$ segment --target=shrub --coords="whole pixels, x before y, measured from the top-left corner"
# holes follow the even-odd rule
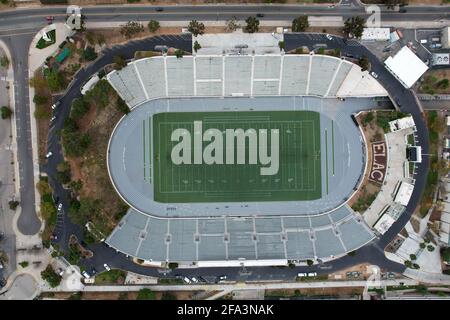
[[[307,263],[307,265],[310,266],[314,264],[313,260],[309,260],[308,258]]]
[[[431,245],[429,245],[428,244],[427,249],[429,252],[433,252],[435,249],[435,247]]]
[[[48,265],[45,270],[41,272],[41,276],[43,280],[47,281],[50,286],[50,287],[54,288],[58,286],[60,283],[62,278],[55,272],[51,265]]]
[[[7,56],[5,55],[3,56],[1,56],[0,59],[0,66],[4,68],[8,67],[10,62]]]
[[[89,104],[85,102],[83,98],[75,98],[77,99],[73,100],[71,107],[71,111],[70,116],[75,119],[78,119],[84,116],[89,110]]]
[[[1,116],[2,119],[6,119],[11,117],[12,113],[11,109],[10,108],[6,106],[2,106],[0,110]]]
[[[413,260],[417,260],[417,258],[415,254],[410,254],[410,258],[413,262]]]
[[[120,70],[126,66],[127,64],[123,56],[114,56],[113,59],[114,65],[114,69],[116,70]]]
[[[184,53],[183,52],[182,50],[178,49],[175,51],[175,56],[178,58],[182,58]]]
[[[154,20],[150,20],[148,24],[148,27],[149,31],[153,33],[157,31],[160,27],[160,23],[158,21]]]
[[[198,41],[195,41],[193,47],[194,51],[196,52],[200,49],[202,48],[200,44],[199,45]]]
[[[20,204],[19,202],[14,200],[10,200],[8,203],[10,210],[11,210],[15,211],[19,204]]]
[[[86,61],[92,61],[96,59],[97,58],[97,54],[94,49],[93,47],[89,46],[83,51],[82,55],[82,59]]]
[[[155,298],[155,293],[149,289],[145,288],[140,290],[139,291],[137,296],[137,300],[154,300]]]
[[[119,97],[118,97],[116,102],[116,106],[118,110],[124,114],[128,114],[130,111],[130,110],[127,104]]]
[[[43,95],[35,94],[35,96],[33,98],[33,102],[36,104],[43,105],[41,104],[46,104],[48,101],[48,97]]]

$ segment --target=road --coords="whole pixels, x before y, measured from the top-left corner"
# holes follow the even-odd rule
[[[149,5],[127,6],[106,6],[84,7],[82,13],[87,16],[87,22],[118,22],[133,20],[147,21],[151,19],[162,21],[188,21],[194,19],[202,21],[214,21],[227,20],[233,17],[244,19],[256,13],[264,14],[259,20],[286,20],[290,21],[300,15],[331,16],[341,16],[345,18],[357,15],[367,17],[365,9],[359,6],[338,5],[332,8],[325,5],[228,5],[219,4],[217,5],[197,5],[193,6],[183,5],[158,7]],[[10,35],[32,30],[37,30],[46,24],[45,17],[52,14],[58,23],[66,19],[66,6],[50,6],[52,7],[19,9],[0,12],[0,35]],[[450,6],[409,6],[404,14],[381,6],[381,21],[387,22],[396,21],[438,21],[450,18]],[[156,8],[163,8],[161,12],[156,11]]]

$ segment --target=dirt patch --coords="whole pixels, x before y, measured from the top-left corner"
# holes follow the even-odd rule
[[[127,292],[83,292],[81,296],[81,300],[136,300],[138,292]],[[52,293],[48,292],[44,292],[40,297],[51,299],[65,300],[70,298],[74,293],[62,292],[58,292]],[[194,292],[190,291],[171,291],[170,295],[176,298],[176,300],[190,300],[193,298]],[[156,300],[161,300],[164,292],[155,292]]]
[[[340,296],[340,297],[345,296],[349,297],[362,295],[364,288],[358,287],[348,287],[344,288],[327,288],[295,289],[273,290],[265,290],[265,297],[270,299],[270,297],[281,297],[288,298],[286,297],[316,296],[329,296],[333,297]]]
[[[369,180],[370,166],[368,166],[366,171],[364,174],[362,182],[356,193],[352,196],[348,202],[348,205],[358,212],[363,213],[370,205],[373,200],[381,189],[381,185],[374,183]],[[373,152],[371,147],[370,149],[370,142],[380,141],[384,141],[384,133],[382,129],[376,125],[375,117],[370,121],[365,120],[370,112],[363,112],[358,115],[357,120],[364,136],[369,145],[367,148],[367,158],[366,160],[368,164],[372,164]]]
[[[109,234],[116,225],[121,216],[119,214],[126,208],[111,183],[108,173],[106,160],[108,143],[111,134],[116,124],[122,118],[123,113],[119,112],[115,106],[117,99],[116,93],[111,90],[108,101],[108,105],[103,108],[91,104],[89,112],[77,121],[80,133],[88,133],[91,139],[90,145],[84,156],[79,158],[66,157],[71,167],[71,171],[72,181],[82,180],[82,188],[78,193],[80,198],[87,197],[98,199],[101,201],[100,216],[90,217],[96,228],[105,234]]]
[[[438,69],[436,70],[428,70],[424,75],[424,80],[421,84],[419,88],[419,93],[436,94],[450,94],[450,69]]]

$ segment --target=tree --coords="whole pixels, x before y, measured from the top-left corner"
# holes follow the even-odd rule
[[[107,106],[110,101],[110,95],[113,91],[111,86],[110,85],[107,80],[103,79],[100,79],[94,87],[85,94],[84,99],[87,102],[100,108],[103,108]]]
[[[137,296],[137,300],[155,300],[155,293],[149,289],[145,288],[140,290],[139,291]]]
[[[307,16],[304,15],[294,19],[292,22],[292,32],[303,32],[309,27],[308,16]]]
[[[90,109],[89,104],[85,102],[83,98],[77,98],[72,102],[70,116],[74,119],[79,119],[85,115],[89,110]]]
[[[97,57],[97,53],[96,53],[94,48],[90,46],[89,46],[83,51],[82,56],[82,58],[86,61],[92,61],[96,59]]]
[[[41,276],[43,280],[47,281],[51,288],[55,288],[56,287],[60,284],[62,277],[57,274],[54,270],[51,265],[48,265],[45,270],[41,272]]]
[[[226,31],[228,32],[232,32],[237,30],[240,26],[238,22],[236,17],[234,15],[231,19],[226,22]]]
[[[197,42],[199,41],[195,41],[193,45],[193,48],[196,53],[199,49],[201,49],[201,45]]]
[[[116,106],[118,110],[124,114],[128,114],[130,111],[130,110],[127,104],[119,97],[117,97]]]
[[[117,55],[113,57],[114,67],[115,70],[120,70],[126,66],[127,64],[123,56]]]
[[[20,204],[19,202],[14,200],[10,200],[8,203],[10,210],[11,210],[15,211],[19,204]]]
[[[279,40],[278,45],[280,49],[280,51],[283,51],[285,48],[285,41],[280,41]]]
[[[1,116],[2,119],[6,119],[11,117],[12,113],[11,109],[10,108],[6,106],[2,106],[0,110]]]
[[[410,254],[410,259],[413,260],[417,260],[417,258],[415,254]]]
[[[56,215],[56,209],[53,203],[51,202],[41,202],[40,209],[40,213],[43,219],[46,220],[50,219],[55,213]]]
[[[57,70],[50,70],[47,75],[46,78],[48,88],[53,92],[56,92],[62,89],[65,85],[65,81],[64,76],[62,72]]]
[[[245,20],[246,24],[245,31],[248,33],[254,33],[258,31],[259,29],[259,20],[255,17],[249,17]]]
[[[314,265],[312,264],[314,263],[313,260],[309,260],[308,258],[307,263],[308,266]]]
[[[178,58],[182,58],[183,56],[183,51],[179,49],[178,48],[175,52],[175,56]]]
[[[435,250],[435,247],[432,245],[428,245],[427,248],[428,251],[431,252]]]
[[[75,180],[77,181],[72,181],[69,183],[69,187],[76,192],[78,192],[82,189],[83,185],[82,181],[80,180]]]
[[[63,161],[57,165],[57,180],[62,184],[68,184],[71,180],[71,172],[70,165],[67,161]]]
[[[365,23],[364,17],[356,16],[354,17],[349,18],[344,22],[344,26],[343,30],[345,34],[346,33],[349,38],[355,37],[356,38],[360,38],[362,35],[364,29]]]
[[[4,55],[0,57],[0,66],[4,68],[7,68],[8,67],[10,62],[7,56],[5,55]]]
[[[196,37],[199,35],[200,35],[204,34],[205,26],[203,23],[199,22],[196,20],[191,20],[188,26],[188,31],[191,33]]]
[[[358,63],[361,68],[362,71],[368,70],[370,65],[369,61],[367,56],[363,55],[363,56],[359,58]]]
[[[40,105],[45,104],[48,102],[48,96],[43,95],[35,94],[33,98],[33,102],[36,104]]]
[[[406,4],[407,4],[408,0],[382,0],[381,3],[384,3],[386,5],[387,9],[389,9],[393,10],[397,5],[402,6]]]
[[[102,205],[100,200],[88,197],[82,197],[79,202],[79,206],[75,203],[73,207],[72,204],[69,210],[69,216],[72,222],[79,225],[85,225],[89,221],[91,217],[99,215],[102,209]]]
[[[144,27],[141,23],[134,21],[130,21],[123,25],[121,25],[120,33],[125,37],[128,39],[139,33],[144,31]]]
[[[160,27],[160,23],[158,21],[154,20],[150,20],[148,23],[148,28],[150,32],[155,33]]]

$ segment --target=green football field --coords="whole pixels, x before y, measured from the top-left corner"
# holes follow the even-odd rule
[[[162,203],[217,202],[278,201],[290,201],[313,200],[321,197],[320,115],[316,112],[308,111],[275,111],[273,112],[221,112],[161,113],[153,116],[153,124],[154,200]],[[194,164],[192,153],[191,164],[173,164],[171,156],[172,149],[179,141],[171,142],[172,131],[179,128],[187,129],[191,134],[193,147],[194,121],[203,121],[203,132],[210,128],[216,128],[222,131],[225,145],[225,129],[234,129],[267,129],[270,137],[270,129],[279,129],[279,171],[274,175],[261,175],[261,164],[235,164]],[[247,143],[246,157],[248,161],[248,143]],[[210,142],[203,142],[204,149]],[[270,151],[270,138],[268,148]]]

